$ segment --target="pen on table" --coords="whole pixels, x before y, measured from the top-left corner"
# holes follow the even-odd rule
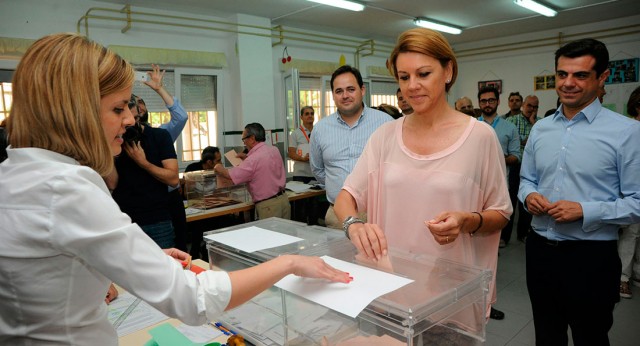
[[[222,329],[219,324],[220,323],[214,323],[216,324],[210,323],[210,324],[219,330],[225,335],[230,335],[232,334],[225,329]]]
[[[215,323],[215,324],[217,328],[223,331],[223,332],[225,331],[231,334],[236,335],[237,333],[227,328],[220,323],[218,322]]]

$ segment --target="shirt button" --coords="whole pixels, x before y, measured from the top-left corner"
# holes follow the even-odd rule
[[[566,150],[566,148],[564,146],[560,149],[565,150]]]

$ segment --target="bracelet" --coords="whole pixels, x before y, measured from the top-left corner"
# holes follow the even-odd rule
[[[480,220],[478,226],[477,225],[476,229],[469,233],[472,238],[476,232],[482,227],[483,223],[483,217],[481,213],[479,212],[472,212],[473,214],[477,214],[480,218]]]

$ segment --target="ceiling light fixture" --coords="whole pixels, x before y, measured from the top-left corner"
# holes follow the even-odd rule
[[[514,0],[515,4],[525,8],[543,15],[549,17],[553,17],[557,15],[557,11],[554,10],[535,1],[531,0]]]
[[[341,8],[353,11],[362,11],[365,7],[364,5],[356,2],[344,0],[307,0],[314,2],[322,4]]]
[[[414,19],[414,23],[418,26],[435,30],[452,34],[459,34],[463,31],[462,30],[458,28],[442,24],[437,23],[427,20],[419,18]]]

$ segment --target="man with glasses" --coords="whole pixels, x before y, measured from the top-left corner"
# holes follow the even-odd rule
[[[455,109],[459,111],[475,118],[476,117],[474,109],[472,102],[468,97],[464,96],[460,98],[455,102]]]
[[[240,165],[228,170],[220,163],[214,166],[215,172],[232,181],[236,184],[246,183],[254,204],[258,219],[263,219],[271,217],[278,217],[286,219],[291,219],[291,207],[285,191],[286,175],[282,158],[278,149],[265,143],[266,139],[265,130],[260,123],[251,123],[245,126],[242,135],[242,141],[249,151]]]
[[[367,142],[372,133],[385,122],[394,120],[389,114],[364,106],[363,99],[365,92],[364,82],[359,70],[347,64],[338,68],[332,75],[330,82],[334,101],[337,108],[336,112],[322,119],[316,124],[310,144],[310,162],[313,174],[318,182],[326,186],[327,198],[330,204],[325,217],[325,222],[328,227],[342,230],[343,220],[338,220],[333,209],[333,205],[337,196],[341,189],[347,176],[351,173]],[[360,215],[362,219],[365,215]]]
[[[497,108],[500,103],[498,90],[494,87],[490,86],[485,86],[480,89],[478,93],[479,106],[483,114],[477,120],[483,121],[490,125],[494,130],[500,143],[505,158],[506,170],[507,170],[505,178],[509,176],[510,167],[520,162],[520,137],[515,126],[497,115]],[[500,244],[500,248],[504,247],[509,243],[513,225],[511,218],[506,227],[502,229]],[[504,313],[491,307],[490,318],[500,320],[504,318]],[[517,189],[512,193],[511,189],[509,190],[512,206],[516,204],[517,193]]]

